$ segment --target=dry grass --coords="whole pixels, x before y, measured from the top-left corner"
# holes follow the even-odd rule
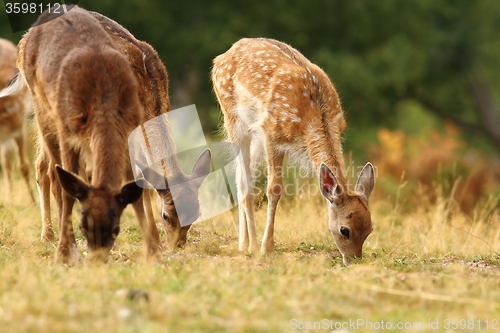
[[[441,197],[431,206],[415,205],[411,212],[401,212],[398,203],[374,196],[372,208],[375,230],[366,242],[363,259],[349,267],[344,267],[327,228],[325,204],[320,196],[312,199],[285,198],[278,210],[276,236],[278,244],[276,254],[265,258],[248,256],[237,252],[237,229],[236,212],[231,212],[194,226],[185,251],[163,252],[159,263],[145,263],[142,258],[139,229],[129,208],[122,219],[123,230],[108,265],[83,264],[68,268],[53,264],[55,245],[39,241],[40,217],[38,206],[27,206],[25,189],[18,178],[18,191],[13,194],[0,193],[0,326],[2,332],[61,332],[84,331],[135,332],[288,332],[294,324],[327,320],[342,323],[362,319],[372,322],[373,331],[383,321],[395,326],[397,322],[422,322],[422,328],[408,331],[428,331],[429,322],[438,321],[438,331],[445,331],[446,319],[467,319],[465,332],[486,331],[486,319],[490,327],[500,315],[500,259],[499,198],[492,197],[479,203],[471,216],[462,214],[453,201]],[[263,232],[266,204],[256,214],[260,238]],[[79,249],[85,251],[85,243],[78,234]],[[365,325],[360,325],[357,331],[372,331]],[[317,330],[330,332],[330,328]]]

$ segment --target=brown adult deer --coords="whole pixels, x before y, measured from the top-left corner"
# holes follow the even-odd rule
[[[320,189],[328,204],[329,228],[347,266],[353,257],[361,257],[363,243],[372,230],[371,216],[368,207],[368,198],[374,186],[373,166],[369,162],[360,173],[354,192],[350,191],[346,175],[340,135],[346,126],[337,92],[327,75],[295,49],[286,44],[270,39],[258,38],[254,39],[243,39],[235,43],[228,51],[214,59],[212,78],[216,95],[224,115],[224,124],[229,140],[240,146],[243,162],[237,166],[237,178],[239,202],[239,250],[258,251],[253,210],[253,190],[255,169],[266,159],[268,179],[267,192],[268,200],[267,221],[261,249],[262,255],[274,251],[274,224],[276,208],[282,193],[282,165],[285,154],[304,165],[312,163],[313,168],[319,173]]]
[[[144,124],[141,125],[144,137],[152,144],[147,148],[156,156],[170,156],[162,161],[161,175],[149,167],[142,171],[143,176],[154,188],[156,184],[166,185],[155,188],[157,195],[157,206],[167,237],[167,245],[172,248],[185,246],[187,233],[192,224],[198,217],[199,213],[198,190],[203,180],[210,171],[211,154],[209,149],[205,150],[194,164],[190,175],[186,175],[181,169],[177,160],[174,141],[171,134],[170,125],[165,117],[161,117],[161,120],[156,121],[156,126],[148,126],[147,131]],[[168,92],[168,77],[167,72],[156,51],[147,43],[136,39],[131,33],[116,22],[96,12],[88,12],[96,18],[118,48],[128,59],[132,66],[133,72],[139,83],[139,98],[144,110],[143,122],[146,122],[164,114],[170,109],[170,102]],[[183,216],[183,227],[179,220],[178,209],[174,206],[174,202],[190,202],[190,216]],[[169,187],[169,183],[183,183],[182,188],[177,187],[177,191],[172,192]],[[186,209],[180,209],[184,214]]]
[[[17,147],[20,170],[28,189],[32,202],[34,202],[34,198],[33,191],[30,184],[29,165],[26,150],[26,144],[28,139],[26,127],[26,118],[29,106],[29,98],[27,89],[23,89],[15,94],[0,99],[0,147],[1,163],[5,180],[6,188],[8,192],[12,192],[12,167],[11,163],[16,145]],[[5,87],[9,81],[16,73],[16,47],[12,42],[0,38],[0,88]]]
[[[19,43],[17,65],[22,75],[11,86],[21,86],[24,78],[32,94],[42,154],[45,159],[49,176],[57,175],[58,182],[65,191],[58,194],[61,201],[60,222],[60,235],[56,256],[57,261],[67,262],[75,243],[71,215],[75,199],[79,200],[82,210],[80,227],[86,239],[90,255],[106,258],[120,230],[120,216],[127,204],[133,203],[136,213],[142,210],[142,189],[134,182],[122,185],[127,178],[127,134],[141,123],[143,111],[139,100],[138,85],[127,58],[121,54],[110,37],[93,17],[82,9],[74,8],[56,19],[53,14],[45,12]],[[82,159],[92,170],[91,184],[76,175],[80,171]],[[146,223],[140,223],[144,236],[149,232]]]

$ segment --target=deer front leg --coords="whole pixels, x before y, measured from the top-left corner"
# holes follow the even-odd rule
[[[238,162],[236,175],[239,201],[239,251],[246,251],[257,254],[259,247],[256,234],[253,206],[254,194],[253,190],[254,178],[254,170],[251,170],[250,164],[249,147],[246,149],[242,148],[243,160]]]
[[[261,255],[271,254],[274,250],[274,226],[276,209],[282,193],[282,167],[284,155],[285,154],[274,151],[273,149],[269,144],[266,150],[268,165],[268,182],[267,189],[268,205],[266,225],[265,233],[264,234],[261,249]]]
[[[65,264],[69,263],[70,256],[72,251],[78,261],[82,260],[76,246],[74,231],[71,218],[73,206],[75,201],[73,197],[69,196],[65,191],[61,191],[62,205],[62,210],[60,214],[61,219],[60,222],[60,229],[59,240],[56,252],[56,262]],[[63,169],[68,170],[76,175],[79,169],[78,165],[79,159],[79,154],[68,147],[61,147],[61,157],[63,164]]]
[[[247,224],[246,215],[245,210],[243,206],[243,202],[242,201],[239,205],[238,209],[239,217],[239,236],[238,247],[239,251],[247,251],[249,248],[249,240]]]
[[[157,254],[160,247],[160,239],[158,229],[157,229],[153,213],[149,189],[144,189],[141,197],[139,200],[131,204],[138,220],[139,225],[141,229],[141,233],[143,241],[143,246],[146,259],[154,258]],[[126,175],[128,179],[134,179],[131,167],[127,167]]]
[[[138,221],[141,231],[143,241],[143,245],[145,256],[147,260],[154,258],[158,253],[160,245],[160,241],[158,229],[157,229],[152,210],[149,190],[145,189],[141,198],[136,202],[132,204],[134,210],[137,217]]]

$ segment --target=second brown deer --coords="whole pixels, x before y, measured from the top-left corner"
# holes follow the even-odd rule
[[[139,83],[139,98],[144,110],[143,124],[141,126],[143,137],[150,144],[143,153],[143,157],[151,152],[156,156],[148,156],[148,164],[161,157],[169,157],[162,160],[162,166],[160,174],[148,167],[140,172],[147,182],[151,184],[157,194],[157,207],[167,238],[167,247],[172,248],[183,247],[186,242],[187,233],[193,223],[199,216],[198,190],[202,182],[210,171],[211,153],[209,149],[204,150],[194,164],[191,172],[188,176],[182,171],[177,160],[174,140],[172,136],[170,125],[164,114],[170,110],[170,102],[168,92],[168,77],[166,69],[156,51],[148,43],[138,40],[128,31],[118,23],[96,12],[88,12],[97,20],[112,39],[117,47],[127,58],[132,66],[133,72]],[[189,210],[174,206],[174,201],[177,205],[182,202],[189,202]],[[171,191],[168,183],[183,183],[182,187],[177,186],[175,191]],[[183,216],[188,211],[190,216]],[[161,183],[165,186],[154,186]]]
[[[325,73],[296,50],[288,45],[271,39],[258,38],[254,39],[243,39],[235,43],[228,51],[214,59],[212,78],[216,95],[224,115],[224,125],[230,142],[240,145],[243,162],[237,166],[237,178],[239,203],[239,249],[257,252],[258,248],[253,210],[255,171],[263,159],[267,159],[267,172],[268,178],[267,191],[268,203],[266,227],[261,247],[261,254],[268,254],[274,251],[274,226],[276,209],[283,190],[282,179],[282,166],[285,154],[303,165],[311,164],[319,176],[319,187],[328,204],[329,228],[342,255],[344,264],[348,265],[354,257],[361,258],[364,241],[372,231],[371,215],[368,206],[368,199],[374,186],[374,170],[369,162],[361,171],[354,190],[350,191],[347,179],[340,135],[346,126],[339,98],[333,84]]]

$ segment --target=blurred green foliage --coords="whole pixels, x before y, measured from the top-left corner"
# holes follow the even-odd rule
[[[375,138],[377,127],[400,128],[416,134],[422,126],[438,126],[441,118],[452,117],[467,128],[468,142],[498,152],[500,143],[495,141],[484,125],[469,86],[471,74],[481,73],[482,79],[489,84],[496,102],[500,85],[500,2],[496,0],[471,1],[433,0],[404,1],[398,0],[371,1],[365,0],[279,0],[257,1],[196,0],[176,1],[147,0],[141,1],[80,0],[80,7],[99,12],[115,20],[130,30],[137,38],[147,41],[157,49],[169,72],[173,107],[196,104],[206,131],[214,132],[220,120],[218,107],[212,91],[209,75],[212,59],[227,50],[234,42],[243,37],[270,37],[289,43],[326,71],[335,83],[347,115],[346,149],[360,155]],[[2,10],[0,14],[0,36],[17,41],[22,33],[12,34],[6,15]],[[184,91],[184,98],[177,97],[176,91]],[[430,116],[431,111],[440,117]]]

